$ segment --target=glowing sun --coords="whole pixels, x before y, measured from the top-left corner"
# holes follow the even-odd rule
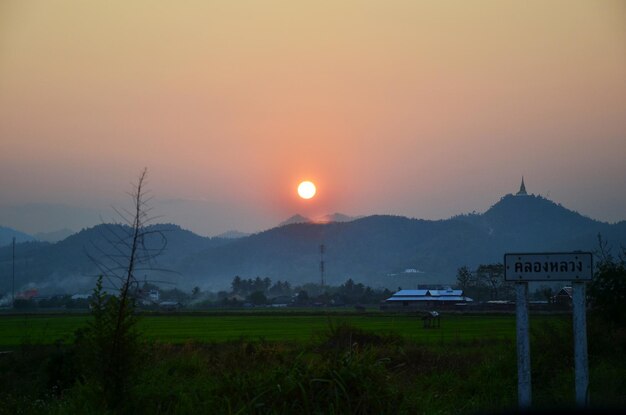
[[[299,185],[297,190],[300,197],[304,199],[311,199],[316,193],[316,187],[314,183],[310,181],[304,181],[299,184]]]

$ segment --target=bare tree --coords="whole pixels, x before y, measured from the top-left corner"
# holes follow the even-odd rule
[[[121,298],[132,298],[137,291],[138,283],[135,273],[141,271],[168,271],[157,267],[155,260],[165,249],[167,245],[167,240],[163,231],[147,227],[157,218],[151,215],[152,208],[148,205],[152,198],[146,189],[147,181],[147,169],[144,169],[129,195],[132,199],[132,209],[121,209],[113,208],[122,222],[115,224],[107,224],[100,228],[102,239],[99,244],[92,241],[90,252],[86,252],[108,284],[105,288],[119,292]]]
[[[470,270],[469,270],[467,266],[463,266],[457,270],[457,283],[459,287],[463,292],[466,296],[467,289],[472,282],[472,274]]]
[[[506,291],[507,287],[504,277],[504,265],[499,263],[497,264],[481,264],[476,271],[477,279],[484,282],[485,285],[488,286],[491,292],[491,296],[492,300],[500,299],[501,291]]]
[[[103,226],[104,245],[91,244],[99,255],[88,254],[101,272],[94,294],[92,305],[92,312],[94,319],[87,330],[85,337],[89,347],[88,353],[91,363],[91,373],[103,389],[111,407],[115,406],[124,396],[128,382],[138,359],[139,345],[134,312],[138,283],[135,273],[140,270],[154,269],[154,258],[165,249],[167,241],[162,232],[157,229],[151,229],[146,226],[152,219],[148,203],[151,198],[147,196],[146,185],[147,170],[144,168],[130,194],[132,198],[132,208],[128,210],[115,210],[125,223]],[[103,291],[102,281],[103,277],[110,283],[109,289],[114,291],[118,294],[107,298]]]

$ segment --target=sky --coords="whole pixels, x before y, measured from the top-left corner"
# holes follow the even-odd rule
[[[350,215],[391,214],[438,220],[462,213],[485,211],[505,194],[516,192],[523,174],[529,192],[542,195],[593,218],[611,222],[626,220],[626,1],[499,1],[331,0],[299,1],[205,0],[178,2],[151,0],[88,2],[77,0],[1,0],[0,5],[0,224],[31,233],[68,227],[75,230],[116,218],[111,207],[128,207],[127,191],[146,166],[156,221],[174,223],[208,236],[234,229],[250,233],[269,228],[296,213],[313,217],[337,211]],[[319,191],[308,201],[297,198],[296,187],[301,180],[314,180]]]

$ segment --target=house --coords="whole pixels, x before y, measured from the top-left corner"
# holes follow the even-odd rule
[[[463,304],[474,301],[470,298],[464,296],[462,290],[454,290],[450,288],[443,289],[400,290],[384,301],[389,306],[405,307],[426,308],[452,306],[461,303]]]
[[[283,307],[293,303],[293,300],[291,296],[283,295],[282,296],[278,296],[271,299],[271,302],[272,306],[277,307]]]
[[[552,298],[552,302],[556,304],[563,305],[571,305],[572,303],[572,287],[570,286],[565,286],[553,297]]]
[[[15,297],[16,299],[29,300],[34,299],[34,298],[39,296],[39,293],[37,289],[28,289],[23,291],[16,294]]]

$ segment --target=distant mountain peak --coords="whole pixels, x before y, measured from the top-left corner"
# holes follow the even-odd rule
[[[286,220],[282,222],[278,225],[280,227],[293,224],[300,223],[311,223],[311,219],[310,219],[299,214],[295,214]]]

